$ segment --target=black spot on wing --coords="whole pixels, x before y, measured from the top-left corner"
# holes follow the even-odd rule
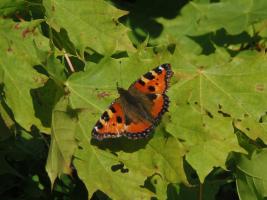
[[[171,67],[170,64],[169,64],[165,63],[167,64],[163,64],[160,66],[167,70],[170,70]]]
[[[149,80],[152,80],[156,77],[150,72],[149,72],[145,74],[144,77]]]
[[[96,123],[96,127],[99,129],[102,129],[103,128],[103,124],[99,121]]]
[[[164,64],[163,64],[160,66],[166,70],[166,72],[165,81],[168,89],[170,82],[170,80],[171,76],[172,78],[173,72],[171,69],[171,65],[167,63]]]
[[[119,116],[117,116],[116,121],[117,119],[117,123],[122,123],[122,118]]]
[[[112,106],[111,105],[109,109],[113,112],[111,113],[116,113],[116,111],[114,107]]]
[[[106,111],[102,114],[101,119],[102,119],[106,121],[106,122],[109,121],[110,118],[107,111]]]
[[[150,86],[148,87],[149,91],[154,92],[155,91],[155,87],[154,86]]]
[[[125,124],[128,125],[133,121],[126,115],[125,116]]]
[[[126,137],[128,137],[130,139],[134,139],[134,140],[138,139],[147,138],[152,131],[153,131],[155,127],[153,124],[152,126],[143,131],[135,133],[131,133],[131,132],[126,133]]]
[[[148,99],[152,101],[157,98],[157,95],[152,93],[153,94],[147,94],[147,97],[150,98]]]
[[[143,80],[139,79],[138,82],[140,84],[143,86],[145,85],[145,82]]]
[[[158,74],[158,75],[162,73],[162,70],[158,67],[152,70]]]

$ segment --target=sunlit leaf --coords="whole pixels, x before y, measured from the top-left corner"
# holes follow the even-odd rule
[[[168,125],[168,131],[186,142],[184,143],[189,146],[189,152],[186,157],[190,164],[197,170],[201,181],[204,181],[205,176],[211,171],[214,166],[219,166],[224,167],[227,156],[230,151],[242,151],[238,144],[237,139],[234,133],[233,124],[237,120],[240,127],[246,125],[242,122],[249,118],[253,120],[249,127],[254,127],[263,128],[262,133],[252,130],[247,132],[248,136],[252,138],[260,137],[266,142],[266,131],[259,122],[262,113],[264,113],[266,106],[266,86],[265,88],[267,69],[265,63],[265,56],[260,54],[258,55],[247,53],[228,61],[218,53],[208,57],[197,56],[193,57],[189,60],[186,55],[180,55],[177,50],[176,59],[181,58],[176,61],[176,75],[179,80],[170,90],[173,103],[170,110],[172,117],[172,123]],[[260,92],[257,88],[259,84],[264,86]]]
[[[77,119],[69,113],[67,107],[66,101],[63,97],[58,103],[55,108],[53,112],[52,121],[52,132],[51,136],[52,138],[48,158],[46,165],[46,169],[50,178],[52,185],[57,177],[64,173],[69,174],[71,173],[71,162],[74,151],[76,147],[75,136],[75,132],[77,128]]]
[[[21,23],[16,23],[6,20],[0,20],[1,27],[0,32],[0,43],[2,44],[0,47],[2,52],[0,56],[0,82],[4,85],[5,99],[8,105],[12,110],[15,120],[23,127],[28,130],[29,130],[32,124],[45,131],[49,130],[43,127],[39,119],[35,117],[35,113],[32,102],[31,91],[33,89],[43,86],[47,80],[47,77],[37,72],[33,67],[41,63],[38,58],[35,50],[35,46],[48,47],[44,45],[47,41],[36,28],[40,21],[25,22]]]
[[[127,12],[117,9],[111,5],[104,1],[99,0],[95,1],[91,1],[81,0],[78,1],[74,0],[45,0],[44,3],[46,10],[47,21],[49,25],[59,32],[62,27],[67,30],[71,41],[75,44],[77,48],[83,52],[86,46],[94,49],[100,53],[111,53],[117,50],[134,50],[127,35],[128,29],[124,27],[118,22],[118,18],[126,14]]]

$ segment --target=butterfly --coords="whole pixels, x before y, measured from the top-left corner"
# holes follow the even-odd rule
[[[124,136],[130,139],[135,139],[146,138],[154,129],[158,125],[163,114],[167,111],[169,104],[169,99],[166,93],[169,86],[170,79],[173,74],[170,64],[162,64],[143,75],[126,90],[117,86],[118,92],[120,96],[116,99],[102,115],[95,125],[92,131],[92,137],[98,140],[101,140],[107,138],[115,138]]]

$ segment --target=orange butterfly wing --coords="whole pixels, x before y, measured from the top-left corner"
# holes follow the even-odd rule
[[[137,123],[133,123],[127,124],[124,113],[123,112],[121,104],[115,100],[111,105],[100,117],[92,131],[92,137],[96,139],[101,140],[107,138],[113,138],[120,137],[123,135],[127,136],[130,139],[136,139],[146,137],[149,132],[153,129],[153,124],[150,122],[145,120],[141,122]]]
[[[105,138],[111,138],[120,137],[125,131],[125,116],[122,109],[121,105],[116,101],[114,101],[107,110],[103,113],[93,129],[92,134],[93,138],[95,138],[99,140],[101,140]]]
[[[153,101],[153,106],[151,110],[151,113],[154,118],[158,121],[159,121],[162,115],[166,112],[169,105],[169,99],[167,95],[165,94],[169,86],[169,82],[171,77],[173,74],[170,64],[162,64],[143,75],[142,77],[133,84],[131,85],[129,89],[132,87],[136,88],[138,90],[143,93],[147,94],[149,98]]]

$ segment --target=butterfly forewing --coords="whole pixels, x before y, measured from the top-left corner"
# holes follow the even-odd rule
[[[173,73],[171,70],[171,68],[170,64],[163,64],[153,69],[145,74],[139,79],[136,82],[131,85],[129,89],[131,89],[131,87],[133,87],[139,90],[140,92],[150,94],[148,93],[155,94],[163,94],[167,90],[169,82],[169,80]]]

